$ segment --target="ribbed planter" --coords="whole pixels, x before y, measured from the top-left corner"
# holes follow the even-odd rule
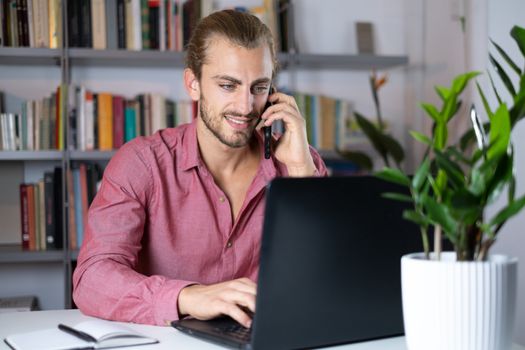
[[[517,281],[517,259],[493,254],[487,262],[457,262],[455,253],[442,253],[441,261],[425,260],[423,253],[405,255],[401,260],[403,310],[406,339],[408,350],[510,350],[514,325]]]

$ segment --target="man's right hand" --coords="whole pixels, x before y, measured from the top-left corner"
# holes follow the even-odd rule
[[[188,315],[201,320],[206,320],[225,315],[229,316],[245,327],[249,328],[252,322],[251,318],[243,308],[255,313],[256,284],[248,278],[242,278],[234,280],[211,285],[191,285],[182,289],[179,295],[178,302],[179,313],[181,317]]]

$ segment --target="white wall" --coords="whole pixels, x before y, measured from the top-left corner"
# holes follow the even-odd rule
[[[493,250],[495,252],[518,257],[519,261],[518,278],[518,303],[516,313],[515,340],[525,346],[525,247],[525,211],[522,211],[519,215],[509,221],[500,232],[498,240]],[[488,31],[490,38],[501,45],[522,70],[525,65],[523,57],[509,33],[513,25],[525,26],[525,2],[521,0],[489,0],[488,21]],[[525,121],[521,120],[513,132],[513,140],[515,148],[515,170],[517,181],[517,195],[525,195]],[[491,73],[495,80],[498,91],[507,91],[491,68]],[[506,199],[506,195],[489,211],[489,215],[494,215]],[[510,102],[510,96],[506,93],[501,93],[502,97],[505,101]],[[493,106],[495,100],[492,95],[491,101]],[[512,80],[517,84],[517,79]]]

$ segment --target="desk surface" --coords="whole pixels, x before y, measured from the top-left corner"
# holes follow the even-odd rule
[[[74,324],[92,318],[83,314],[78,310],[58,310],[54,311],[21,312],[7,313],[0,314],[0,349],[10,349],[2,340],[7,336],[13,334],[55,327],[61,322]],[[131,324],[126,323],[126,325],[142,333],[153,337],[159,340],[160,344],[148,345],[144,345],[137,347],[127,347],[126,349],[136,348],[141,350],[182,349],[202,350],[225,349],[189,336],[178,331],[171,327],[165,327]],[[330,348],[340,350],[406,350],[406,347],[403,336],[381,340],[346,345]],[[512,350],[525,350],[525,347],[515,345]]]

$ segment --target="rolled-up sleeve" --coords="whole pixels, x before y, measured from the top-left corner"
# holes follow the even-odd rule
[[[89,210],[87,224],[85,228],[85,239],[81,248],[73,278],[73,297],[75,303],[83,313],[101,318],[147,324],[166,325],[166,322],[178,318],[177,300],[181,289],[194,282],[170,279],[160,275],[146,276],[138,272],[138,258],[145,226],[149,199],[155,189],[148,163],[132,146],[124,146],[113,158],[106,168],[100,189]]]

